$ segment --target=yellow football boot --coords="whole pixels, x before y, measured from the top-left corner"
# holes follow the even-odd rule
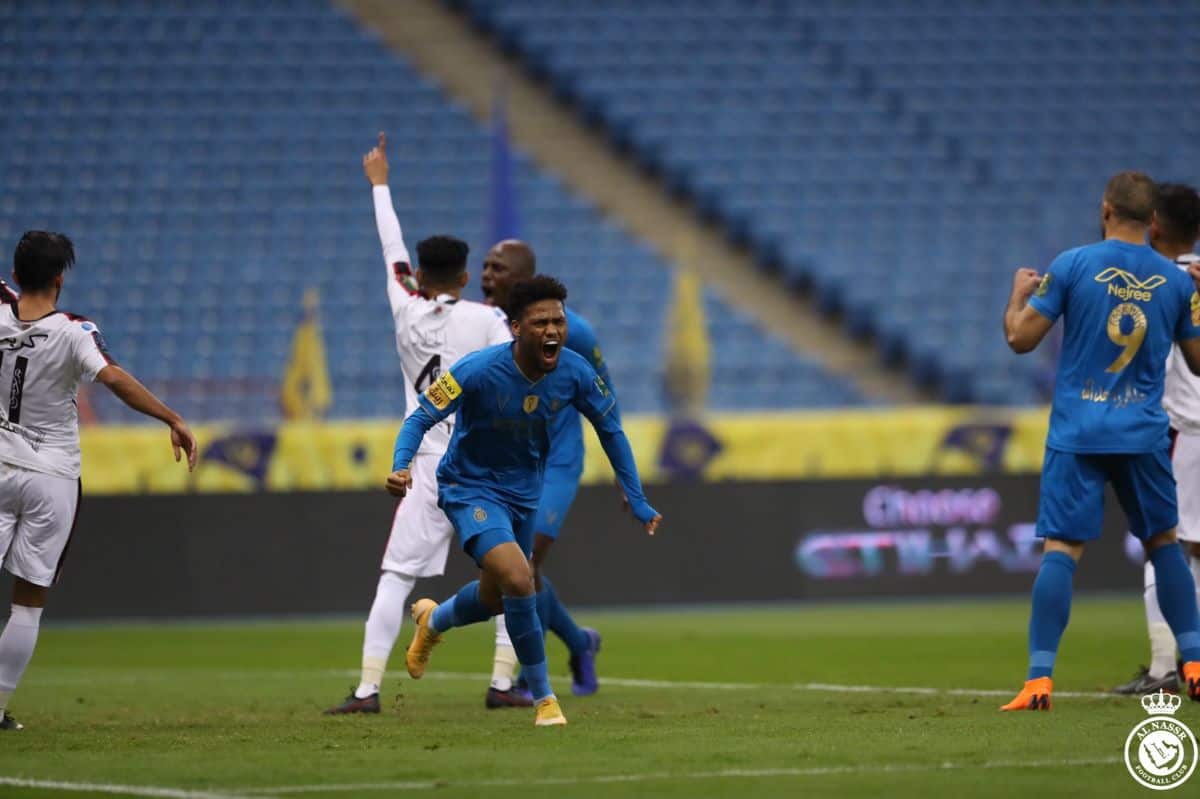
[[[433,611],[438,607],[438,603],[425,597],[414,603],[411,608],[411,615],[416,625],[414,636],[406,652],[406,663],[408,672],[413,679],[420,679],[424,673],[432,650],[441,640],[441,636],[429,627]]]
[[[566,725],[567,721],[555,696],[552,695],[541,700],[536,703],[535,726],[541,727],[546,726],[557,726]]]

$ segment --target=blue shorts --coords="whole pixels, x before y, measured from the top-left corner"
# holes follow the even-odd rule
[[[490,550],[501,544],[511,542],[517,543],[529,558],[532,552],[534,512],[530,509],[518,507],[497,498],[462,492],[459,487],[451,491],[439,490],[439,505],[445,513],[457,533],[462,548],[481,568],[483,558]]]
[[[574,466],[564,468],[551,466],[546,469],[540,501],[536,512],[535,533],[556,539],[576,496],[581,475],[578,468]]]
[[[1040,537],[1074,541],[1099,539],[1103,521],[1105,484],[1111,482],[1134,536],[1143,540],[1176,527],[1178,523],[1176,486],[1168,450],[1141,454],[1083,454],[1063,452],[1047,447],[1041,479],[1037,533]]]

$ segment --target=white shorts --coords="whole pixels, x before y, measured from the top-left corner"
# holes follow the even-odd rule
[[[36,585],[49,587],[56,581],[73,531],[81,490],[81,481],[29,470],[0,462],[0,550],[5,568],[14,575]]]
[[[414,578],[443,575],[454,531],[452,525],[437,503],[438,484],[435,474],[442,455],[418,453],[411,462],[412,487],[398,506],[381,566],[383,570],[397,572]]]
[[[1200,543],[1200,435],[1179,432],[1175,438],[1172,456],[1172,463],[1177,485],[1178,507],[1179,515],[1178,538],[1183,541]]]

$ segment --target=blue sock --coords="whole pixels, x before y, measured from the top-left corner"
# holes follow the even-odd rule
[[[1029,639],[1030,662],[1027,680],[1052,676],[1058,646],[1069,620],[1073,587],[1072,583],[1077,564],[1070,556],[1063,552],[1053,551],[1045,554],[1033,587]]]
[[[1159,547],[1148,554],[1155,570],[1157,595],[1163,615],[1175,636],[1184,662],[1200,661],[1200,610],[1197,606],[1195,582],[1182,548],[1177,542],[1168,546]]]
[[[494,614],[481,603],[479,597],[479,581],[474,581],[463,586],[458,593],[441,604],[434,610],[429,626],[436,632],[441,633],[450,629],[480,622],[491,618]]]
[[[558,597],[555,588],[548,578],[543,575],[541,579],[542,589],[538,594],[539,612],[544,627],[558,636],[566,645],[573,656],[585,653],[591,645],[590,638],[574,621]]]
[[[518,659],[522,666],[522,672],[534,700],[538,701],[552,694],[548,678],[543,632],[537,613],[537,595],[525,597],[503,597],[506,626]]]

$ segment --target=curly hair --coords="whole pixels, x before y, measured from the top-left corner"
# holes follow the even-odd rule
[[[543,300],[557,300],[565,303],[568,295],[566,287],[559,280],[547,275],[539,275],[534,277],[517,282],[512,287],[505,310],[510,320],[519,322],[527,309],[532,305]]]

